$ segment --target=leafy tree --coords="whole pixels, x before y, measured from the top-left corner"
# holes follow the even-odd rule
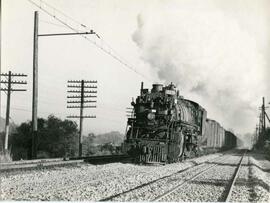
[[[0,132],[0,152],[3,152],[4,148],[4,144],[5,134],[4,132]]]
[[[31,154],[31,123],[29,122],[27,123],[23,123],[18,127],[17,128],[17,132],[12,134],[11,135],[9,141],[9,148],[11,148],[11,152],[14,160],[23,159],[27,159]]]
[[[42,118],[38,119],[38,142],[37,146],[38,152],[38,158],[60,157],[67,156],[74,156],[77,151],[77,145],[78,130],[77,125],[75,122],[68,120],[62,120],[58,118],[53,115],[49,115],[47,119]],[[23,159],[29,159],[31,152],[31,122],[30,121],[21,124],[17,129],[17,132],[12,134],[11,137],[10,142],[12,153],[14,160]]]

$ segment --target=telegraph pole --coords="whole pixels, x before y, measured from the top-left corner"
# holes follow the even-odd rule
[[[81,94],[80,109],[80,125],[79,140],[79,156],[82,156],[82,139],[81,141],[82,136],[83,122],[83,117],[84,101],[84,80],[81,80]]]
[[[10,103],[11,87],[11,71],[9,71],[8,76],[8,82],[7,97],[6,114],[5,131],[5,138],[4,149],[7,153],[8,147],[8,141],[9,129],[9,125],[10,109]]]
[[[26,89],[14,89],[13,90],[12,85],[17,84],[27,84],[27,82],[25,81],[20,81],[12,80],[12,77],[25,77],[28,75],[22,74],[15,74],[10,71],[7,73],[0,74],[2,76],[8,77],[5,79],[7,80],[1,80],[1,84],[6,84],[6,88],[2,88],[1,86],[1,91],[5,91],[7,95],[6,115],[5,128],[5,136],[4,149],[6,153],[8,150],[8,145],[9,127],[10,109],[11,92],[16,91],[26,91]]]
[[[73,35],[84,35],[93,34],[97,36],[98,36],[92,29],[88,32],[84,32],[64,33],[53,33],[39,34],[38,30],[39,24],[39,16],[38,11],[34,11],[34,29],[33,56],[33,81],[32,102],[32,149],[31,158],[34,159],[37,157],[37,149],[38,127],[38,115],[37,117],[38,109],[38,41],[39,37],[62,36]]]
[[[79,149],[79,153],[78,153],[81,158],[82,154],[82,139],[83,123],[83,119],[86,118],[96,118],[96,116],[84,116],[84,108],[96,108],[96,106],[92,105],[83,105],[86,103],[96,103],[96,100],[85,100],[85,98],[96,98],[97,96],[92,94],[97,94],[97,91],[93,91],[90,89],[96,89],[97,87],[98,86],[86,85],[89,84],[97,83],[97,81],[90,81],[82,80],[78,81],[70,80],[69,79],[67,87],[73,89],[69,89],[67,92],[72,94],[74,93],[78,95],[75,95],[67,96],[68,99],[80,99],[78,100],[68,100],[67,103],[70,104],[80,104],[79,106],[73,105],[75,106],[68,105],[67,108],[79,108],[80,112],[79,116],[74,116],[76,115],[71,116],[67,116],[67,118],[79,118],[80,123],[79,126],[80,127],[79,132],[79,137],[78,141]],[[84,95],[87,94],[89,95]]]
[[[269,108],[265,106],[265,99],[266,98],[262,97],[262,106],[259,108],[261,112],[260,113],[259,119],[258,132],[258,136],[257,143],[260,145],[262,145],[264,142],[266,138],[266,118],[270,124],[270,120],[268,115],[266,111],[267,108]]]
[[[37,130],[37,117],[38,97],[38,15],[38,11],[35,11],[34,16],[34,32],[33,51],[33,83],[32,102],[32,141],[31,158],[33,159],[37,158],[37,135],[38,137]]]
[[[262,132],[264,136],[266,128],[265,123],[265,101],[263,96],[262,101],[263,101],[262,108]]]

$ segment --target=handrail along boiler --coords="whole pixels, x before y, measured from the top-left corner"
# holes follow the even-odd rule
[[[163,162],[168,163],[175,162],[186,156],[189,156],[198,152],[198,143],[202,134],[206,117],[206,111],[198,104],[192,101],[187,100],[180,96],[176,86],[172,83],[166,86],[159,84],[153,84],[151,91],[143,88],[143,84],[142,82],[140,95],[131,104],[134,110],[134,117],[128,118],[126,136],[123,146],[123,151],[134,157],[137,162],[142,162],[146,163],[153,162]]]

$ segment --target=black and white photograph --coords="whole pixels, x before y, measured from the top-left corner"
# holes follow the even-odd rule
[[[0,201],[107,202],[270,202],[270,0],[0,0]]]

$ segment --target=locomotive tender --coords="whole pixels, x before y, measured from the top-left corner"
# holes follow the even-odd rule
[[[128,118],[126,136],[122,147],[124,153],[127,153],[134,158],[136,162],[143,163],[151,163],[155,162],[162,163],[169,163],[176,162],[186,157],[197,155],[202,149],[202,147],[222,147],[224,144],[225,130],[216,122],[207,118],[207,111],[195,102],[185,99],[179,95],[179,92],[172,83],[166,86],[159,84],[153,84],[151,91],[143,88],[143,82],[141,85],[140,95],[131,104],[133,107],[133,116]]]

